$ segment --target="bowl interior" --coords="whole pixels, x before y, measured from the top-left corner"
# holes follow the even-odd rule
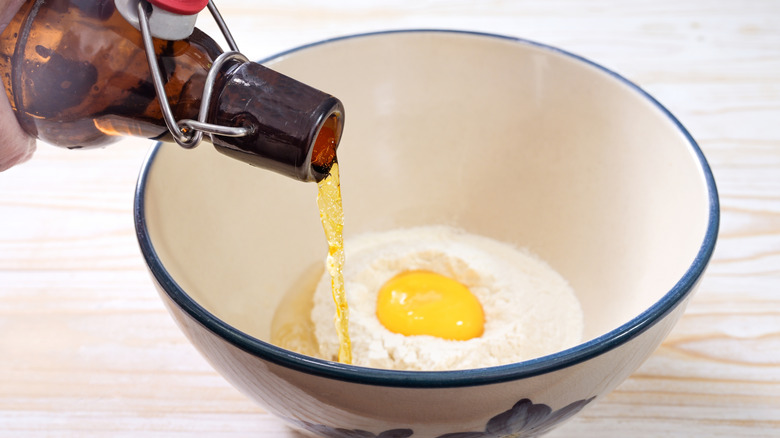
[[[707,231],[709,194],[702,165],[685,134],[661,108],[630,85],[606,71],[573,56],[530,43],[482,35],[441,32],[414,32],[381,34],[340,40],[295,51],[269,61],[271,67],[340,98],[346,107],[346,126],[339,152],[347,236],[370,231],[429,224],[447,224],[533,250],[564,276],[576,291],[585,313],[585,341],[626,323],[665,295],[692,264]],[[187,294],[213,314],[249,335],[268,342],[274,313],[285,295],[311,286],[326,256],[326,246],[316,205],[316,185],[297,182],[226,158],[205,145],[189,152],[172,145],[163,145],[157,152],[146,177],[145,209],[149,235],[164,267]]]

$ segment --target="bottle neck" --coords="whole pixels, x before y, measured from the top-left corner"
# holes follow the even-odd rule
[[[241,137],[227,137],[213,136],[212,142],[220,152],[253,165],[272,170],[301,181],[319,181],[327,175],[336,157],[336,150],[343,130],[344,110],[342,103],[332,96],[261,65],[250,62],[228,66],[215,85],[215,96],[209,112],[209,120],[218,125],[251,127],[251,134]]]

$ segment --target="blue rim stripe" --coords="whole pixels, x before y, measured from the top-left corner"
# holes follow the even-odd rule
[[[693,262],[678,282],[657,302],[633,319],[612,331],[572,348],[546,356],[518,363],[479,369],[434,372],[385,370],[347,365],[318,359],[288,351],[248,335],[230,326],[191,299],[174,280],[162,264],[147,232],[144,194],[154,159],[162,144],[154,146],[144,162],[138,180],[134,202],[134,216],[137,238],[143,255],[153,275],[170,298],[191,317],[213,333],[247,352],[276,364],[309,374],[355,383],[395,387],[436,388],[475,386],[525,378],[572,366],[616,348],[647,330],[673,310],[690,294],[702,275],[713,253],[719,229],[720,211],[718,193],[712,172],[699,146],[682,124],[660,103],[637,85],[616,73],[587,59],[563,50],[540,43],[519,38],[487,33],[452,30],[426,29],[411,29],[374,32],[338,37],[304,45],[272,56],[261,61],[265,62],[309,48],[342,40],[397,33],[443,33],[481,36],[529,45],[567,56],[601,70],[631,88],[649,101],[671,121],[685,137],[700,163],[709,195],[709,216],[705,237]]]

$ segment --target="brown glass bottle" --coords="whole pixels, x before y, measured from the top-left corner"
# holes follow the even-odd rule
[[[107,145],[126,135],[169,141],[170,134],[165,124],[149,70],[141,34],[116,11],[113,0],[28,0],[0,36],[0,74],[11,104],[23,129],[30,134],[49,143],[70,148],[83,148]],[[221,69],[215,84],[207,121],[215,124],[250,127],[250,134],[243,137],[212,136],[211,140],[218,150],[241,160],[305,181],[318,181],[326,175],[333,161],[343,125],[343,107],[336,98],[254,63],[228,62]],[[164,80],[167,97],[176,120],[197,119],[206,76],[213,60],[223,52],[211,38],[196,29],[189,38],[179,41],[154,40],[155,51]]]

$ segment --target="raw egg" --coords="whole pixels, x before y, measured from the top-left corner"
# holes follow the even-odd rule
[[[390,331],[408,336],[419,335],[428,335],[450,340],[466,340],[482,336],[484,329],[484,312],[481,304],[475,295],[464,285],[458,281],[440,274],[423,270],[415,270],[401,273],[392,278],[381,287],[377,298],[376,313],[380,322]]]

